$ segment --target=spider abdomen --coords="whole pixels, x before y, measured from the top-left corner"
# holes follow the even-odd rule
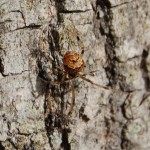
[[[79,54],[74,52],[67,52],[64,56],[63,60],[64,68],[67,73],[71,75],[71,74],[75,74],[83,70],[84,66],[84,62],[82,57],[83,56]]]

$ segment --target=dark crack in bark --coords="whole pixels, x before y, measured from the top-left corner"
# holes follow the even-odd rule
[[[52,26],[50,24],[50,30],[48,33],[48,38],[49,50],[49,55],[47,59],[42,53],[41,58],[38,63],[39,71],[39,76],[45,80],[48,81],[47,84],[45,96],[44,108],[45,118],[45,127],[49,141],[50,146],[52,150],[56,150],[53,142],[53,135],[56,131],[57,130],[61,136],[61,138],[62,142],[60,146],[65,150],[70,150],[71,146],[68,140],[68,134],[71,132],[68,126],[69,122],[69,119],[65,112],[66,108],[66,102],[64,98],[65,93],[68,91],[68,83],[64,83],[60,85],[51,84],[55,81],[61,81],[63,75],[61,71],[57,68],[61,66],[60,57],[59,35],[58,31]],[[46,69],[44,69],[45,64],[48,60],[48,58],[51,63],[51,66],[47,66],[51,71],[51,75],[47,75]],[[44,59],[45,61],[40,61]]]
[[[62,140],[61,147],[65,150],[71,150],[71,146],[68,140],[68,134],[69,132],[66,128],[62,130]]]
[[[4,66],[2,62],[2,59],[0,57],[0,73],[4,76],[3,72],[4,74]]]
[[[150,91],[150,79],[148,74],[149,72],[148,73],[147,63],[148,51],[147,50],[143,50],[141,63],[140,68],[141,69],[143,78],[145,83],[145,87],[146,91]]]
[[[0,142],[0,150],[5,150],[5,148],[2,144],[2,142]]]

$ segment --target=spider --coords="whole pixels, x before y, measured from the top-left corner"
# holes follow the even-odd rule
[[[84,71],[85,65],[82,55],[84,54],[84,50],[82,50],[81,54],[79,54],[75,52],[70,51],[66,52],[66,53],[63,58],[63,63],[64,67],[65,75],[67,75],[70,80],[74,79],[74,78],[78,77],[86,81],[91,83],[91,84],[95,85],[100,88],[107,90],[114,90],[109,87],[103,86],[95,83],[89,79],[84,76],[88,74],[93,76],[93,74],[89,73],[85,73]],[[72,101],[70,109],[68,115],[71,115],[73,108],[75,104],[75,92],[73,82],[71,82],[72,88]],[[85,74],[80,74],[80,72],[84,73]]]
[[[64,73],[62,78],[61,81],[56,81],[55,84],[61,84],[65,82],[66,81],[70,81],[71,85],[72,93],[72,99],[71,104],[68,114],[69,117],[71,115],[75,104],[75,91],[73,83],[73,79],[77,78],[78,77],[98,87],[106,90],[115,90],[109,87],[103,86],[95,83],[89,79],[84,76],[88,74],[93,76],[93,74],[84,72],[85,64],[83,58],[84,50],[82,50],[81,54],[71,51],[66,52],[66,53],[63,57],[63,68],[59,67],[57,68]]]

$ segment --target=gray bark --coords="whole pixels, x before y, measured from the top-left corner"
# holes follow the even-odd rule
[[[97,0],[93,1],[87,0],[76,0],[72,1],[68,0],[6,0],[0,0],[0,31],[1,36],[0,45],[0,149],[5,150],[24,149],[30,150],[34,149],[39,150],[57,150],[61,149],[68,150],[146,150],[150,149],[150,116],[149,112],[150,104],[150,13],[150,0],[125,0]],[[62,78],[62,74],[58,67],[63,67],[62,60],[63,55],[68,51],[72,51],[80,53],[83,48],[85,49],[84,58],[87,72],[94,71],[95,76],[85,76],[100,85],[109,86],[116,91],[101,89],[92,84],[77,78],[73,80],[75,88],[76,102],[71,117],[67,116],[72,98],[70,82],[65,82],[60,85],[53,85],[52,83]],[[45,83],[39,76],[43,76],[47,77],[49,82]]]

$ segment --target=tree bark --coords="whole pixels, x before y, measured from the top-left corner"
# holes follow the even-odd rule
[[[5,150],[13,150],[17,149],[30,150],[57,150],[61,149],[68,150],[146,150],[150,149],[150,114],[149,110],[150,106],[150,13],[150,0],[140,0],[128,1],[120,0],[98,0],[90,1],[76,0],[72,1],[66,0],[5,0],[0,0],[0,14],[1,18],[0,23],[1,36],[0,45],[0,143],[0,149]],[[94,85],[79,78],[74,78],[70,81],[66,81],[61,84],[53,84],[57,81],[61,81],[64,75],[62,57],[67,51],[71,51],[81,53],[84,48],[84,52],[83,56],[86,67],[85,72],[94,72],[94,76],[87,75],[86,77],[95,83],[101,85],[110,87],[114,90],[105,90]],[[70,109],[72,101],[72,88],[70,84],[72,80],[75,91],[75,104],[71,116],[67,115]],[[45,83],[43,79],[49,80]]]

